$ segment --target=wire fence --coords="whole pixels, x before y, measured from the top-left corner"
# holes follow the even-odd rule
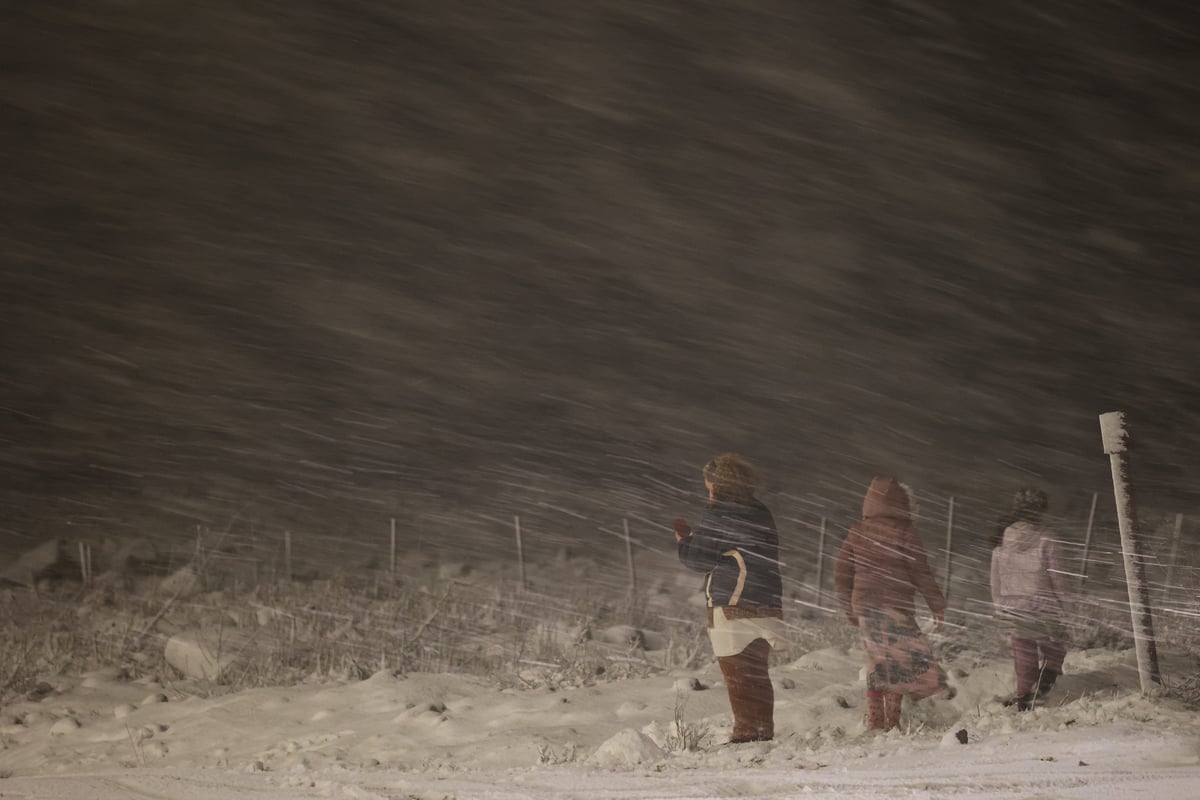
[[[597,522],[566,507],[540,507],[530,514],[509,517],[476,515],[464,531],[461,516],[448,514],[441,527],[427,517],[419,527],[393,516],[379,516],[373,530],[339,534],[310,530],[196,526],[189,536],[145,558],[134,539],[102,546],[86,539],[66,543],[59,557],[85,582],[95,581],[97,572],[121,567],[121,562],[140,561],[167,575],[205,552],[208,572],[222,583],[249,587],[282,580],[302,581],[341,572],[379,583],[395,582],[420,571],[448,575],[486,561],[526,590],[538,584],[536,565],[583,556],[596,564],[581,580],[593,582],[596,591],[635,596],[654,581],[675,550],[671,526],[638,512]],[[952,610],[981,611],[989,604],[989,569],[996,519],[992,505],[970,497],[918,496],[918,526],[930,563]],[[857,496],[848,495],[843,505],[822,504],[820,498],[781,494],[771,499],[780,532],[780,556],[787,600],[814,613],[836,613],[833,573],[838,549],[849,527],[856,521]],[[1094,492],[1078,513],[1047,518],[1045,525],[1057,534],[1064,569],[1082,594],[1110,596],[1125,586],[1125,568],[1115,513],[1103,495]],[[1200,573],[1195,555],[1200,538],[1200,515],[1174,511],[1141,510],[1139,528],[1148,584],[1157,605],[1196,604]]]

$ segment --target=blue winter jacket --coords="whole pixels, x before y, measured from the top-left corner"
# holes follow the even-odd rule
[[[701,522],[692,535],[678,542],[678,554],[681,562],[690,569],[708,573],[705,588],[708,606],[751,606],[782,608],[782,586],[778,553],[778,533],[771,512],[760,502],[755,500],[749,505],[726,502],[714,502],[709,505]]]

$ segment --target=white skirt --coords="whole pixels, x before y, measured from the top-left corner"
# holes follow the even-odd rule
[[[723,607],[713,607],[713,626],[708,631],[715,657],[727,657],[737,655],[756,639],[764,638],[773,649],[786,639],[786,629],[783,624],[783,620],[777,617],[743,618],[732,620],[726,618]]]

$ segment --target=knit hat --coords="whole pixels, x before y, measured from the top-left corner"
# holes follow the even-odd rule
[[[1046,493],[1040,489],[1033,487],[1027,487],[1019,489],[1013,496],[1011,508],[1012,513],[1019,518],[1035,519],[1045,512],[1048,506],[1048,498]]]

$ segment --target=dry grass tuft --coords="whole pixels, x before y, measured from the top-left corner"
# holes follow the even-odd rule
[[[102,668],[114,668],[130,678],[153,676],[183,693],[216,694],[256,687],[290,685],[313,681],[363,679],[379,671],[470,674],[487,677],[504,686],[569,688],[681,669],[699,669],[712,660],[702,615],[687,599],[660,592],[636,598],[566,578],[532,591],[494,576],[400,578],[394,584],[370,572],[307,582],[276,580],[249,587],[232,586],[184,598],[163,596],[154,580],[143,586],[102,584],[83,590],[71,583],[38,592],[13,588],[0,592],[0,705],[36,691],[40,682]],[[212,681],[185,681],[163,658],[164,643],[173,633],[195,629],[216,630],[233,640],[248,641],[234,665]],[[789,640],[771,659],[784,664],[821,647],[856,647],[858,632],[828,614],[797,611],[788,614]],[[1073,647],[1129,648],[1128,622],[1119,605],[1100,602],[1070,620]],[[1200,653],[1200,636],[1194,623],[1200,608],[1177,609],[1159,624],[1160,642],[1180,652]],[[970,625],[934,642],[943,658],[953,654],[946,649],[973,647],[985,655],[1002,648],[986,625]],[[1169,693],[1194,705],[1200,703],[1200,659],[1194,675],[1174,676]],[[612,630],[629,631],[625,638],[613,638]]]
[[[10,589],[0,606],[0,702],[26,694],[48,677],[81,673],[105,667],[118,667],[130,678],[153,676],[186,693],[217,694],[248,688],[334,679],[358,680],[380,671],[472,674],[489,677],[503,685],[568,687],[651,674],[705,663],[709,653],[701,616],[682,601],[677,609],[658,596],[653,609],[643,600],[619,596],[618,602],[606,602],[598,591],[566,582],[556,590],[529,591],[497,578],[400,579],[395,585],[368,573],[364,578],[344,575],[310,582],[270,581],[248,588],[234,586],[185,598],[163,596],[152,581],[143,587],[81,589],[74,583],[37,591]],[[213,681],[184,680],[163,658],[164,644],[173,633],[199,629],[216,632],[223,642],[245,641],[234,664]],[[598,635],[614,626],[632,631],[624,641]]]

